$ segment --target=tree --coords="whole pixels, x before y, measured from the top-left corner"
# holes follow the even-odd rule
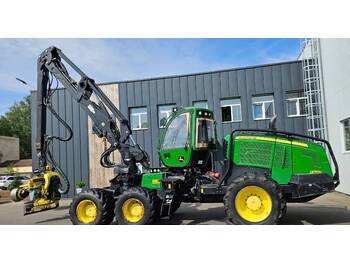
[[[4,116],[0,116],[0,135],[14,137],[18,137],[20,142],[20,158],[22,159],[31,158],[31,123],[30,114],[31,110],[30,103],[30,96],[26,96],[20,102],[16,102],[11,106],[9,110]]]

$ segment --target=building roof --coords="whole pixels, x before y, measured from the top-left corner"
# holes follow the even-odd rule
[[[19,142],[19,138],[15,137],[5,136],[0,136],[0,140],[12,140],[17,141],[18,140]]]
[[[185,74],[172,75],[164,76],[152,77],[140,79],[128,80],[124,80],[105,82],[95,83],[98,85],[104,85],[117,84],[133,82],[148,81],[153,80],[157,80],[169,78],[192,76],[205,74],[216,73],[232,71],[240,70],[251,69],[270,66],[275,66],[279,65],[297,63],[301,63],[301,61],[299,60],[294,60],[290,61],[286,61],[282,62],[271,63],[256,65],[240,67],[233,68],[229,68],[218,70],[207,71],[201,72],[197,72]],[[34,93],[38,92],[36,91],[38,90],[32,90],[29,92]],[[63,87],[59,87],[56,89],[66,89]]]
[[[103,82],[97,84],[101,85],[118,84],[132,82],[146,81],[163,79],[168,78],[182,77],[200,75],[205,74],[216,73],[232,71],[240,70],[251,69],[270,66],[274,66],[286,64],[297,63],[301,63],[301,61],[299,60],[293,60],[291,61],[279,62],[275,63],[271,63],[256,65],[240,67],[233,68],[229,68],[218,70],[207,71],[201,72],[196,72],[185,74],[172,75],[155,77],[151,77],[142,79],[128,80],[115,81],[109,82]]]

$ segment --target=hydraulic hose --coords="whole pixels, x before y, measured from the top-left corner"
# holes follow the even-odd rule
[[[62,179],[64,183],[63,182],[63,186],[61,182],[61,187],[59,190],[60,193],[62,194],[66,194],[69,192],[70,188],[70,184],[69,180],[67,176],[63,171],[58,165],[54,159],[53,158],[51,152],[48,148],[50,147],[48,145],[47,147],[47,156],[49,161],[52,165],[58,172],[61,176]],[[51,139],[50,141],[52,141]]]
[[[57,166],[55,167],[58,172],[59,172],[61,176],[65,186],[62,186],[59,190],[60,193],[63,194],[67,194],[69,192],[70,188],[70,183],[68,178],[66,174]]]
[[[67,176],[59,166],[55,160],[54,159],[49,148],[49,143],[56,139],[60,141],[66,142],[70,140],[71,140],[72,136],[73,136],[73,132],[71,128],[58,114],[52,107],[53,106],[49,105],[47,107],[54,117],[56,117],[59,122],[68,130],[68,136],[64,137],[55,136],[51,136],[46,139],[48,139],[46,147],[46,152],[48,159],[52,165],[58,172],[60,174],[63,181],[63,185],[61,182],[61,187],[58,191],[62,194],[66,194],[69,192],[70,188],[70,184],[69,180]]]

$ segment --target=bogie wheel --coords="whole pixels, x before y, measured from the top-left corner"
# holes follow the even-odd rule
[[[105,225],[109,224],[113,221],[114,217],[113,209],[114,205],[114,200],[110,193],[102,189],[92,189],[81,193],[74,197],[71,204],[69,212],[71,222],[76,225]]]
[[[141,225],[154,223],[153,222],[155,218],[156,202],[156,195],[153,191],[144,189],[140,187],[130,187],[125,191],[121,194],[116,202],[114,211],[118,224],[125,225],[130,224]]]
[[[276,224],[282,216],[284,199],[281,189],[276,182],[264,175],[252,174],[245,174],[234,179],[228,187],[224,199],[224,205],[227,216],[230,223],[237,224]]]

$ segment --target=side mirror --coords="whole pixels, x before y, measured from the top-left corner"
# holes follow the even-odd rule
[[[269,124],[269,128],[267,129],[272,130],[276,130],[276,125],[277,115],[275,115],[270,119]]]

